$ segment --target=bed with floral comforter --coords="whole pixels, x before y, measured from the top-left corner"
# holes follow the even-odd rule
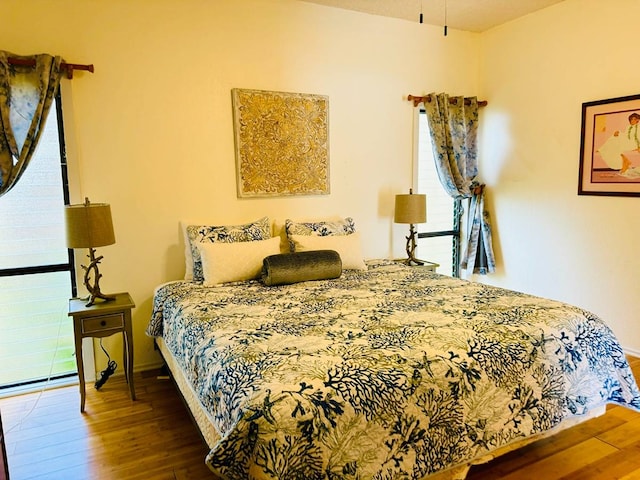
[[[344,271],[341,278],[268,288],[256,280],[210,288],[188,281],[171,282],[157,288],[148,334],[161,337],[210,417],[220,438],[205,460],[213,472],[226,479],[421,479],[553,428],[566,419],[581,416],[610,402],[640,410],[640,394],[620,345],[609,327],[594,314],[564,303],[461,280],[386,261],[368,262],[369,271]]]

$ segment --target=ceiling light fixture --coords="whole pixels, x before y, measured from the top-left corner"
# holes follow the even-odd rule
[[[448,31],[447,22],[447,0],[445,0],[444,3],[444,36],[447,36],[447,29]]]

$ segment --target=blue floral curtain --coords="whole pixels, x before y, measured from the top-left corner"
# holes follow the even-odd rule
[[[22,57],[0,50],[0,196],[9,191],[17,182],[25,170],[35,150],[63,72],[61,68],[62,58],[44,54]],[[9,62],[9,57],[23,63],[32,62],[32,65],[19,65]]]
[[[451,97],[444,93],[436,94],[432,93],[427,98],[431,101],[423,101],[429,125],[437,171],[443,187],[451,197],[458,199],[469,199],[468,222],[464,252],[461,258],[460,267],[470,273],[486,274],[495,271],[495,259],[493,253],[490,224],[488,215],[484,209],[484,189],[477,183],[477,139],[478,107],[477,98]]]

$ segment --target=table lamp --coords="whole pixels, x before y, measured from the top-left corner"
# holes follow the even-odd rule
[[[414,194],[411,188],[409,194],[400,194],[395,196],[395,208],[394,223],[410,224],[410,234],[405,238],[407,239],[406,250],[408,258],[403,262],[407,265],[424,265],[425,262],[415,258],[416,238],[416,233],[414,224],[426,222],[426,195],[422,194]]]
[[[87,197],[83,204],[69,205],[65,206],[67,248],[89,248],[89,266],[81,265],[85,271],[84,284],[89,294],[87,306],[93,305],[98,298],[107,301],[115,300],[114,296],[106,295],[100,292],[99,281],[102,276],[99,272],[98,265],[104,256],[95,257],[95,248],[115,244],[115,239],[110,208],[109,204],[99,203],[91,203]]]

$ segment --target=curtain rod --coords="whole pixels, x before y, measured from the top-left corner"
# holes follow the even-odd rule
[[[420,103],[425,102],[431,102],[432,98],[431,95],[422,96],[418,96],[408,95],[407,98],[408,101],[413,101],[415,107],[417,107]],[[478,101],[478,107],[482,107],[487,106],[488,102],[486,101]],[[465,100],[465,105],[470,105],[470,102],[467,100]],[[454,99],[450,99],[450,103],[454,103]]]
[[[62,68],[66,69],[68,79],[73,79],[73,70],[81,70],[88,71],[92,73],[94,72],[94,68],[93,64],[88,65],[76,64],[62,62],[61,65]],[[35,66],[36,63],[34,59],[24,59],[12,57],[8,57],[8,62],[10,65],[23,66]]]

